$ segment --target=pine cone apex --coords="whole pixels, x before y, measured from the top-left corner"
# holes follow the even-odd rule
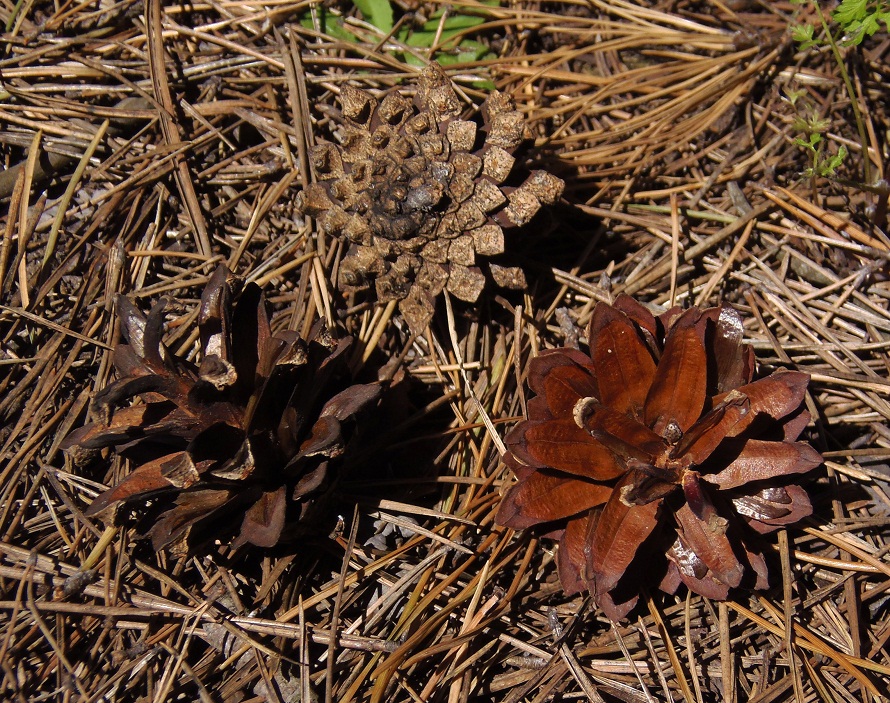
[[[344,290],[368,289],[372,282],[379,301],[399,300],[401,312],[414,332],[422,332],[433,315],[435,297],[444,289],[469,302],[476,302],[488,278],[509,288],[524,288],[525,278],[520,269],[479,260],[504,254],[504,230],[527,225],[544,205],[551,205],[560,199],[565,182],[542,170],[523,176],[516,167],[514,152],[527,138],[526,123],[508,95],[493,91],[482,106],[482,123],[460,119],[462,104],[446,72],[433,62],[420,73],[413,102],[395,90],[379,99],[348,85],[340,89],[341,121],[338,143],[320,142],[310,152],[316,180],[298,196],[298,210],[317,219],[323,232],[349,240],[350,247],[340,266],[338,284]]]

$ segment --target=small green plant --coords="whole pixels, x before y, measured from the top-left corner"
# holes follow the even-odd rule
[[[819,177],[831,177],[835,175],[835,171],[843,162],[847,155],[847,149],[842,144],[839,148],[837,154],[827,156],[824,149],[826,142],[821,134],[817,132],[810,132],[806,139],[799,137],[795,138],[794,143],[809,152],[811,159],[811,166],[804,171],[804,176],[812,178]]]
[[[880,28],[881,21],[890,30],[890,12],[884,0],[842,0],[831,16],[838,29],[834,33],[817,0],[791,0],[792,4],[801,5],[808,4],[812,7],[819,22],[819,27],[812,24],[791,25],[792,37],[802,51],[825,45],[829,46],[837,65],[850,101],[856,125],[863,156],[863,186],[871,185],[871,164],[868,155],[868,142],[865,125],[859,106],[859,97],[855,89],[840,50],[840,46],[857,46],[867,36],[873,36]],[[813,178],[818,175],[831,175],[846,155],[846,149],[827,159],[823,158],[824,142],[821,131],[801,130],[805,132],[806,138],[799,138],[794,141],[807,150],[813,160],[813,164],[808,171]],[[821,33],[816,33],[821,26]]]
[[[845,146],[840,145],[836,154],[829,154],[827,150],[828,141],[824,136],[830,126],[830,120],[820,116],[814,107],[810,104],[798,104],[805,91],[799,90],[788,90],[785,97],[798,112],[792,124],[793,130],[799,134],[792,142],[808,153],[810,160],[810,165],[804,172],[804,176],[814,181],[819,177],[832,178],[845,159],[848,152]]]
[[[361,14],[362,18],[386,36],[391,36],[394,41],[412,49],[427,50],[429,54],[424,62],[410,51],[396,52],[401,60],[410,65],[425,66],[428,60],[434,60],[443,65],[459,64],[480,60],[492,55],[486,44],[465,37],[467,30],[484,23],[486,18],[477,14],[471,14],[468,8],[440,8],[426,17],[420,17],[414,22],[409,21],[407,16],[396,22],[393,7],[389,0],[352,0],[353,5]],[[315,18],[309,12],[300,20],[304,27],[313,28],[317,22],[321,31],[336,38],[356,43],[360,39],[343,18],[319,4],[315,9]],[[499,0],[482,0],[482,5],[496,5]],[[488,84],[477,87],[494,88]]]
[[[830,126],[830,121],[819,114],[813,105],[800,99],[806,92],[802,90],[786,90],[785,99],[798,111],[791,126],[798,135],[792,142],[805,151],[809,160],[809,165],[801,174],[810,181],[814,200],[818,198],[817,178],[827,178],[836,180],[836,172],[846,158],[848,152],[845,146],[840,145],[834,154],[829,152],[829,142],[825,135]]]
[[[803,24],[801,25],[793,25],[791,28],[792,38],[795,43],[797,43],[800,50],[806,50],[820,44],[819,40],[814,36],[815,30],[815,26],[811,24]]]
[[[832,18],[843,30],[841,44],[845,46],[859,45],[866,36],[873,36],[879,29],[882,22],[887,30],[890,31],[890,6],[882,0],[873,1],[867,0],[843,0],[832,14]]]

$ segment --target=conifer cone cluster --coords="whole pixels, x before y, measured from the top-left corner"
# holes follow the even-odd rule
[[[434,62],[421,72],[414,102],[395,90],[380,99],[344,84],[340,97],[342,112],[338,146],[324,141],[315,146],[310,156],[317,181],[300,194],[298,210],[317,218],[323,232],[349,240],[349,249],[340,267],[338,285],[345,291],[374,286],[379,301],[398,300],[402,314],[413,331],[423,331],[433,314],[435,297],[444,289],[467,302],[476,302],[488,278],[476,261],[480,257],[497,257],[505,251],[504,229],[526,226],[544,204],[556,203],[565,186],[562,180],[544,171],[533,171],[524,178],[513,154],[526,137],[524,121],[508,96],[494,90],[482,106],[483,124],[459,118],[462,106],[445,72]],[[522,269],[498,264],[496,260],[487,263],[488,272],[497,285],[508,288],[526,287]]]
[[[182,550],[201,540],[225,536],[241,521],[233,545],[275,546],[287,523],[301,520],[327,483],[331,461],[345,452],[352,417],[378,399],[381,389],[378,384],[353,385],[334,395],[325,396],[333,371],[351,339],[335,340],[318,324],[305,341],[292,331],[272,332],[263,294],[255,284],[245,284],[220,265],[204,289],[197,317],[201,353],[197,365],[172,353],[162,342],[164,302],[156,304],[145,318],[125,296],[117,297],[117,310],[126,342],[116,345],[113,358],[119,378],[97,394],[91,404],[92,423],[70,434],[65,447],[74,453],[110,447],[135,467],[121,482],[96,498],[85,513],[111,517],[121,502],[149,504],[143,535],[150,537],[156,550],[167,545]]]
[[[742,319],[731,307],[672,309],[657,318],[630,297],[620,296],[613,305],[597,304],[589,328],[589,354],[569,348],[546,351],[532,361],[527,382],[536,396],[528,402],[528,417],[508,434],[505,460],[519,479],[504,497],[496,520],[518,530],[545,523],[559,536],[558,566],[561,583],[568,594],[589,588],[601,608],[614,620],[624,617],[637,602],[639,584],[653,581],[670,594],[683,582],[692,591],[714,599],[727,599],[730,587],[767,588],[767,565],[761,536],[811,514],[811,503],[796,477],[821,465],[822,457],[808,444],[795,441],[811,419],[803,405],[809,377],[797,371],[779,370],[753,382],[753,349],[742,342]]]

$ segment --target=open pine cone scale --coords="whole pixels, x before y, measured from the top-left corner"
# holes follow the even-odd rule
[[[560,349],[544,352],[530,363],[529,386],[537,395],[528,402],[529,418],[507,435],[508,464],[516,470],[519,481],[505,496],[497,521],[519,529],[546,522],[562,527],[559,567],[563,586],[569,593],[588,587],[611,618],[621,618],[637,601],[634,579],[646,555],[662,548],[668,559],[660,586],[672,593],[682,581],[693,591],[715,598],[727,598],[729,588],[741,586],[749,573],[759,589],[766,586],[766,563],[757,537],[807,516],[812,509],[805,491],[794,483],[794,475],[812,470],[821,463],[821,456],[806,443],[795,441],[810,419],[803,405],[808,377],[800,372],[779,370],[755,382],[752,347],[742,343],[741,317],[730,307],[668,311],[657,318],[627,296],[620,296],[613,305],[598,304],[589,326],[590,353]]]
[[[96,498],[86,511],[86,515],[106,514],[122,502],[158,499],[160,514],[146,532],[156,548],[185,541],[192,532],[204,532],[229,514],[243,514],[235,546],[247,543],[267,547],[278,542],[288,515],[299,520],[326,482],[329,460],[343,453],[347,444],[343,423],[380,398],[379,384],[355,385],[321,402],[337,362],[349,346],[350,339],[336,341],[318,324],[305,341],[292,331],[272,332],[263,296],[257,285],[245,285],[221,266],[212,276],[202,296],[196,319],[202,348],[199,365],[174,355],[162,342],[163,303],[156,304],[146,318],[123,296],[117,302],[125,344],[117,345],[113,359],[120,378],[95,395],[90,409],[95,421],[69,435],[65,446],[93,450],[111,446],[137,466],[120,482]],[[137,396],[142,403],[125,405]]]

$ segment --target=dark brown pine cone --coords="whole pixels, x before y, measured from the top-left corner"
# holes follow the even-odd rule
[[[292,331],[272,332],[263,294],[255,284],[245,284],[220,265],[203,293],[197,319],[202,348],[197,365],[172,353],[162,342],[164,303],[155,304],[146,319],[124,296],[117,297],[117,308],[126,342],[116,345],[113,362],[120,378],[95,395],[91,405],[92,423],[70,434],[65,447],[92,450],[108,447],[131,461],[134,467],[121,482],[96,498],[85,514],[111,516],[120,502],[152,502],[151,514],[156,518],[144,532],[156,549],[169,545],[183,550],[199,539],[227,535],[241,522],[234,543],[269,547],[277,544],[288,521],[299,521],[325,486],[332,461],[346,450],[348,422],[360,409],[375,403],[382,389],[376,384],[351,386],[336,395],[325,396],[335,366],[351,340],[334,340],[319,324],[305,341]]]
[[[640,584],[652,579],[671,594],[684,582],[690,590],[710,598],[726,599],[731,588],[745,584],[766,589],[767,567],[759,537],[811,514],[811,502],[796,477],[821,465],[822,457],[808,444],[795,441],[811,418],[803,406],[809,376],[781,369],[753,383],[754,363],[752,347],[742,343],[742,319],[731,307],[672,309],[657,318],[633,299],[620,295],[613,305],[597,304],[589,328],[590,355],[571,349],[551,349],[532,360],[527,381],[536,396],[528,402],[528,420],[519,423],[508,436],[506,461],[520,480],[505,495],[496,521],[519,530],[543,523],[559,531],[559,577],[567,594],[588,588],[609,617],[619,620],[636,604]]]
[[[483,125],[459,119],[462,106],[445,72],[434,62],[422,71],[414,103],[396,90],[379,100],[345,84],[341,91],[342,121],[339,145],[323,142],[312,149],[312,163],[317,181],[300,194],[298,209],[317,219],[324,232],[349,239],[350,248],[339,269],[339,287],[347,291],[374,285],[379,301],[399,300],[400,310],[413,331],[422,332],[433,315],[435,298],[444,288],[463,301],[476,302],[487,280],[476,257],[496,257],[504,252],[504,229],[527,225],[542,205],[556,203],[565,186],[562,180],[544,171],[533,171],[524,181],[517,178],[513,153],[525,138],[525,123],[507,95],[494,91],[482,106]],[[509,288],[525,288],[523,270],[489,261],[487,269],[497,285]]]

